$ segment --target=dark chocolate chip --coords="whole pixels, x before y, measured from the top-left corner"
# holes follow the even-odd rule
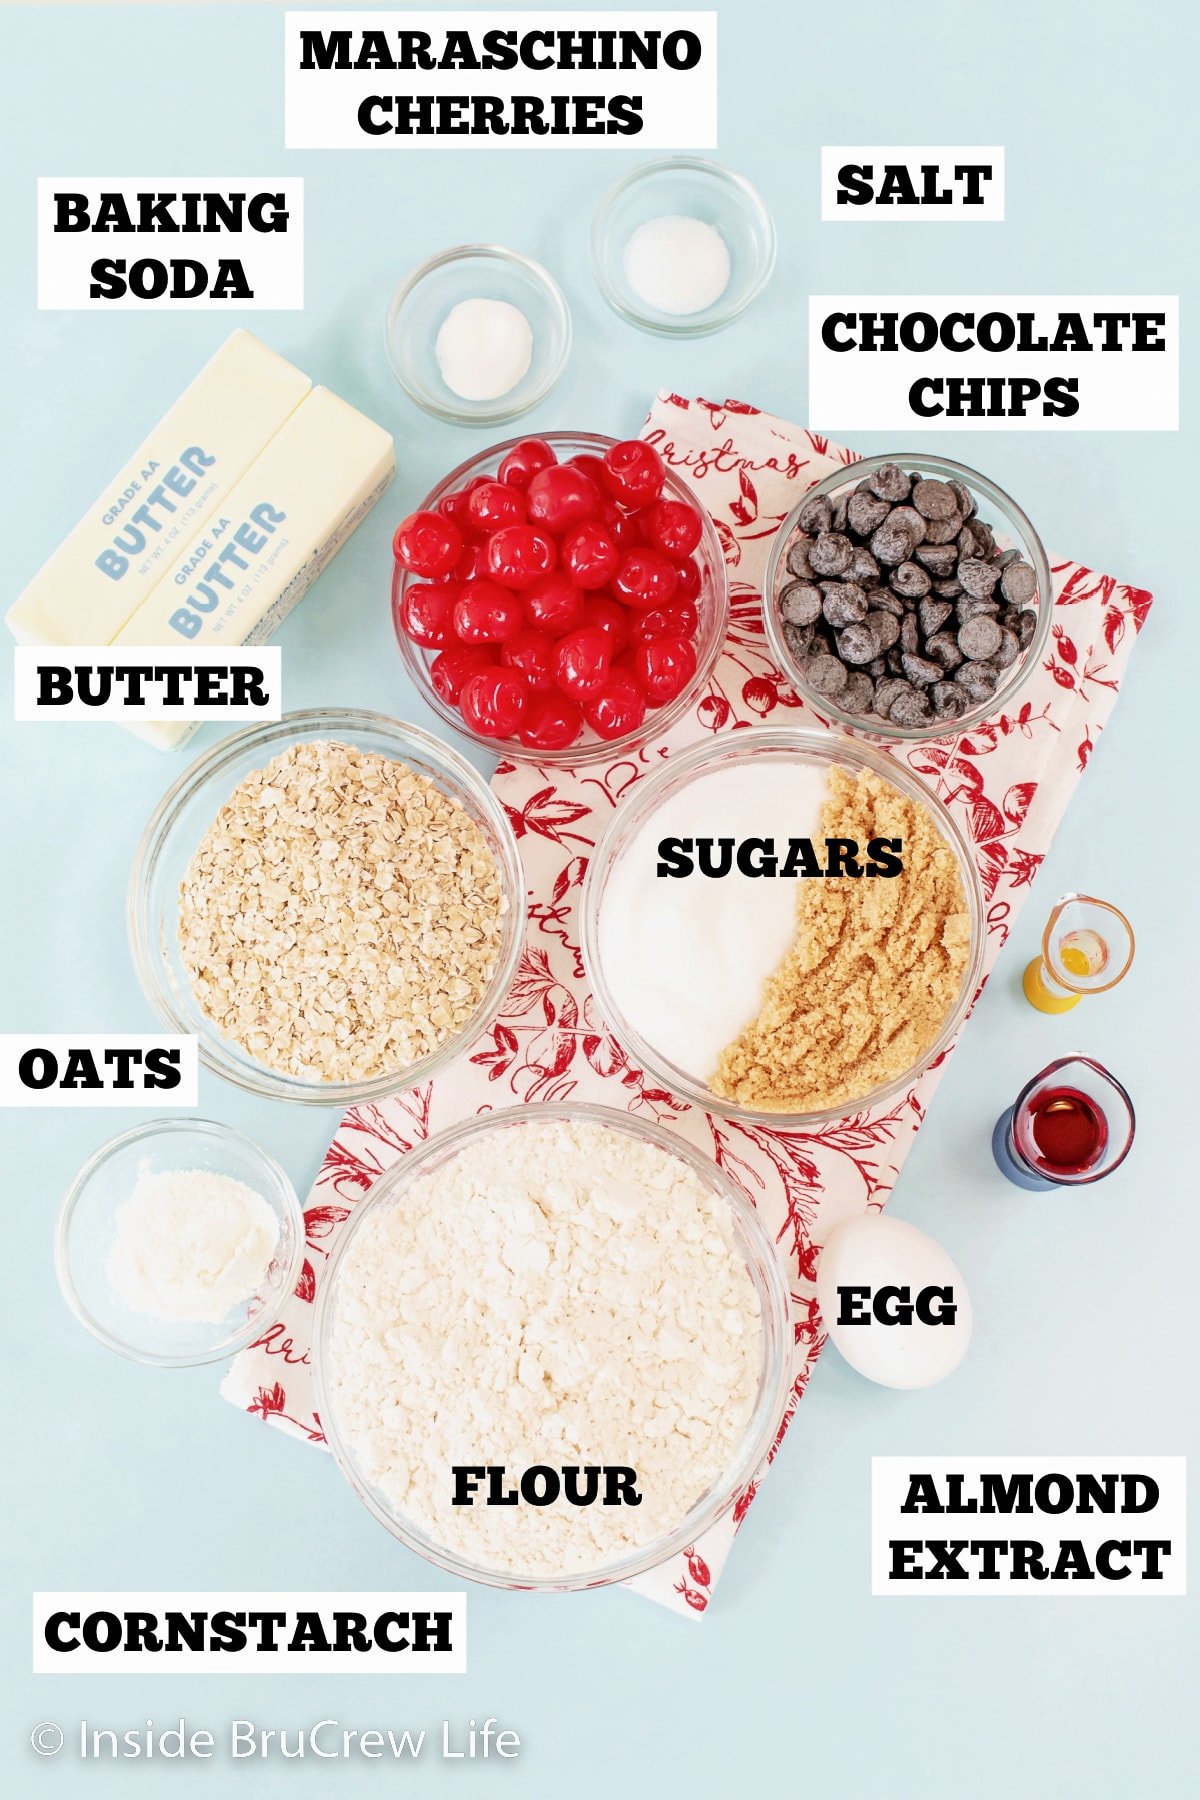
[[[920,599],[930,592],[931,580],[929,573],[916,562],[907,561],[897,567],[889,580],[893,589],[904,597],[911,599]]]
[[[960,624],[979,616],[997,617],[1000,609],[998,602],[992,599],[982,599],[963,594],[955,602],[955,609]]]
[[[976,557],[960,558],[957,570],[957,577],[966,593],[976,598],[987,598],[991,596],[999,578],[999,572],[993,564]]]
[[[990,663],[967,661],[956,672],[954,679],[964,690],[972,701],[979,702],[985,701],[993,697],[997,683],[997,672]]]
[[[783,624],[783,635],[785,643],[798,663],[804,664],[813,641],[814,634],[812,624],[800,626],[785,620]]]
[[[798,517],[798,522],[802,530],[814,537],[829,529],[832,509],[828,497],[821,495],[815,495],[803,501]]]
[[[945,545],[953,547],[961,529],[961,516],[956,510],[949,518],[926,521],[925,542],[940,546]]]
[[[897,618],[902,617],[906,609],[902,598],[885,587],[873,587],[868,589],[868,602],[871,608],[887,613]]]
[[[976,509],[976,504],[973,496],[963,483],[951,478],[947,483],[955,496],[959,510],[964,520],[969,519],[974,513]]]
[[[806,671],[808,684],[819,694],[832,697],[840,693],[845,684],[847,671],[837,657],[832,655],[819,655],[809,662]]]
[[[945,520],[960,511],[955,495],[947,483],[938,480],[925,478],[916,481],[912,490],[912,505],[926,519]]]
[[[837,640],[837,651],[843,661],[855,665],[864,665],[874,660],[879,653],[879,647],[873,630],[867,623],[849,623],[840,633]]]
[[[912,691],[909,683],[902,678],[889,676],[877,682],[875,693],[875,707],[879,716],[886,718],[892,701],[900,694]]]
[[[798,538],[789,547],[786,557],[786,565],[789,572],[797,578],[808,578],[812,573],[809,557],[809,544],[804,538]]]
[[[822,608],[822,592],[815,584],[805,581],[795,581],[784,588],[780,596],[779,611],[784,620],[798,626],[812,625],[820,615]]]
[[[1019,614],[1016,621],[1016,629],[1019,645],[1022,650],[1028,649],[1036,633],[1038,615],[1034,610],[1026,609]]]
[[[916,728],[926,723],[930,719],[931,707],[929,699],[926,693],[908,685],[908,692],[896,695],[889,708],[888,716],[891,721],[904,727]]]
[[[894,463],[889,462],[881,465],[867,478],[871,492],[881,499],[894,503],[905,500],[911,489],[911,478]]]
[[[910,532],[915,546],[925,539],[927,520],[911,505],[901,505],[893,508],[888,521],[891,525],[902,527]]]
[[[950,616],[953,610],[952,604],[948,601],[928,597],[921,600],[918,609],[918,620],[921,633],[927,639],[939,631],[941,627]]]
[[[825,584],[822,608],[826,621],[837,630],[861,622],[866,616],[868,608],[866,592],[861,586],[849,581]]]
[[[973,661],[986,661],[995,655],[1001,645],[1003,634],[1000,626],[995,619],[984,615],[980,615],[966,621],[960,628],[957,635],[958,646],[966,659]]]
[[[888,502],[868,492],[859,491],[851,495],[848,506],[848,522],[852,530],[867,538],[887,517],[889,510]]]
[[[890,516],[873,534],[870,540],[870,551],[881,565],[894,566],[909,559],[912,555],[917,541],[907,527],[902,524],[896,525]]]
[[[845,573],[853,557],[853,546],[849,538],[842,533],[822,532],[809,547],[809,559],[812,570],[820,576],[836,576]]]
[[[935,578],[947,578],[952,575],[957,563],[957,548],[952,542],[935,544],[926,542],[916,547],[915,554],[916,561],[929,571],[930,575]]]
[[[965,659],[958,646],[956,638],[950,631],[942,631],[933,634],[926,639],[925,654],[938,661],[944,670],[951,672],[959,667]]]
[[[940,719],[953,720],[961,717],[966,710],[969,698],[964,689],[956,682],[943,680],[937,683],[929,690],[935,716]]]
[[[1005,599],[1014,606],[1025,606],[1033,599],[1037,589],[1037,580],[1032,566],[1021,560],[1015,560],[1003,567],[1001,579],[1001,590]]]
[[[1008,668],[1017,660],[1020,654],[1019,640],[1013,630],[1001,629],[1001,645],[996,651],[992,659],[1000,670]]]
[[[918,686],[929,686],[943,678],[944,672],[940,664],[916,654],[905,654],[902,660],[903,671],[907,679]]]
[[[868,673],[856,669],[848,675],[845,688],[837,701],[845,710],[857,714],[864,715],[873,711],[875,684]]]

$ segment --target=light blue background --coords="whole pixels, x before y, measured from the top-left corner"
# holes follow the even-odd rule
[[[746,1792],[1100,1800],[1195,1793],[1196,1616],[1190,1601],[872,1600],[868,1592],[869,1457],[889,1453],[1176,1453],[1197,1449],[1196,1310],[1194,801],[1187,784],[1197,742],[1196,437],[998,432],[922,437],[920,446],[974,459],[1029,507],[1049,544],[1159,595],[1118,708],[905,1170],[894,1208],[942,1239],[969,1279],[978,1323],[968,1362],[945,1387],[907,1396],[873,1388],[826,1354],[705,1620],[680,1619],[621,1592],[543,1601],[472,1590],[470,1674],[453,1680],[50,1680],[28,1676],[30,1589],[278,1589],[448,1585],[382,1534],[323,1457],[253,1424],[218,1399],[213,1372],[153,1373],[110,1357],[75,1327],[57,1295],[50,1256],[54,1210],[78,1162],[136,1114],[14,1113],[4,1119],[5,1572],[0,1763],[14,1795],[377,1793],[395,1789],[386,1764],[116,1766],[36,1761],[26,1740],[36,1721],[259,1723],[418,1726],[495,1714],[526,1741],[518,1764],[421,1764],[400,1776],[401,1792],[697,1796]],[[587,221],[600,192],[638,159],[627,151],[284,154],[279,14],[272,8],[27,8],[1,14],[4,589],[12,597],[230,326],[210,315],[36,313],[33,184],[39,174],[304,176],[308,298],[304,313],[235,317],[396,432],[398,484],[282,630],[288,704],[349,703],[421,719],[395,656],[386,603],[389,535],[399,514],[480,440],[411,410],[387,372],[380,327],[391,287],[413,263],[448,243],[487,238],[533,253],[560,277],[575,315],[576,350],[561,388],[529,423],[633,432],[655,387],[749,400],[803,421],[806,298],[810,291],[1161,293],[1195,294],[1196,38],[1187,7],[1119,2],[814,6],[746,0],[721,6],[721,157],[759,184],[781,228],[779,272],[765,300],[724,336],[671,346],[634,333],[604,309],[587,271]],[[31,1031],[150,1028],[124,943],[124,881],[143,822],[180,765],[105,726],[11,726],[4,697],[4,1026]],[[990,1122],[1032,1070],[1069,1046],[1106,1057],[1135,1094],[1141,1131],[1120,1174],[1080,1197],[1026,1196],[1000,1182],[987,1155]],[[1007,224],[821,227],[816,199],[819,145],[911,141],[1007,146]],[[1030,1013],[1014,989],[1053,896],[1068,886],[1112,895],[1136,921],[1139,961],[1124,988],[1058,1021]],[[200,1106],[261,1138],[306,1189],[334,1120],[256,1101],[202,1075]]]

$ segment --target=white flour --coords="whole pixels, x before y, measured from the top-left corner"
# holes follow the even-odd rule
[[[109,1282],[126,1305],[140,1314],[175,1323],[222,1323],[232,1310],[254,1296],[267,1272],[280,1234],[276,1216],[264,1197],[237,1179],[203,1170],[153,1172],[142,1169],[129,1199],[115,1211],[117,1232],[105,1266]]]
[[[521,1123],[475,1142],[365,1221],[336,1278],[329,1382],[341,1431],[367,1480],[434,1541],[491,1570],[546,1576],[576,1573],[606,1565],[674,1528],[734,1459],[757,1396],[761,1331],[758,1299],[732,1231],[730,1208],[674,1156],[593,1121]],[[536,1465],[622,1465],[635,1469],[641,1505],[486,1505],[452,1505],[453,1467],[504,1465],[509,1480]]]

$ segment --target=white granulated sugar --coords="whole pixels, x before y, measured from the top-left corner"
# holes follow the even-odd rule
[[[774,839],[783,849],[790,837],[810,837],[817,831],[827,787],[826,771],[813,765],[767,757],[710,771],[668,798],[646,820],[615,862],[605,887],[599,922],[599,957],[616,1007],[648,1044],[685,1073],[707,1083],[725,1046],[752,1022],[761,1006],[764,984],[781,963],[795,937],[798,879],[748,876],[735,868],[715,880],[696,872],[682,879],[657,875],[659,843],[666,838]]]
[[[480,1138],[365,1220],[337,1277],[328,1378],[340,1430],[363,1475],[398,1511],[442,1546],[491,1571],[546,1577],[597,1570],[674,1529],[735,1458],[758,1393],[761,1332],[759,1300],[733,1233],[730,1208],[680,1158],[595,1121],[524,1122]],[[454,1507],[452,1468],[503,1465],[509,1482],[538,1465],[621,1465],[635,1469],[641,1505],[534,1505]]]
[[[115,1210],[116,1235],[106,1262],[106,1274],[113,1289],[131,1310],[169,1323],[222,1323],[236,1306],[254,1297],[267,1273],[278,1240],[279,1228],[275,1213],[261,1194],[235,1178],[203,1170],[153,1172],[141,1170],[130,1198]]]

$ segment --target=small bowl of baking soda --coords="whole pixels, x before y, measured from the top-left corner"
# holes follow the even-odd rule
[[[572,334],[569,310],[558,285],[540,263],[496,245],[463,245],[440,252],[410,272],[396,289],[387,312],[385,345],[392,372],[408,396],[427,413],[452,423],[489,427],[516,418],[537,405],[557,383],[569,355]]]
[[[62,1205],[56,1234],[56,1268],[63,1295],[80,1322],[107,1348],[136,1361],[166,1367],[192,1366],[232,1357],[274,1323],[301,1276],[305,1239],[303,1215],[292,1183],[276,1162],[254,1142],[219,1122],[188,1118],[153,1120],[104,1143],[79,1171]]]
[[[777,237],[769,210],[755,188],[741,176],[710,160],[682,156],[660,159],[641,165],[607,191],[594,216],[591,237],[592,267],[603,296],[615,312],[639,328],[670,337],[697,336],[721,330],[746,310],[762,292],[773,273]]]

